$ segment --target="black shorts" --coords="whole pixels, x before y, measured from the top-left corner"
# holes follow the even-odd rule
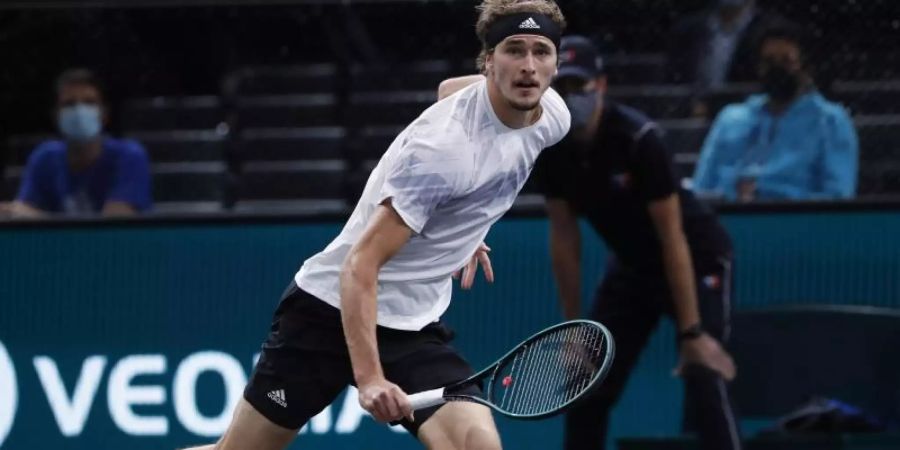
[[[311,418],[333,402],[338,394],[354,381],[349,355],[344,337],[339,310],[300,289],[292,282],[284,294],[274,316],[270,332],[262,347],[261,355],[244,392],[244,398],[258,411],[275,424],[290,429],[299,429]],[[474,373],[471,367],[449,343],[454,333],[440,322],[435,322],[418,331],[403,331],[378,326],[376,331],[381,361],[385,377],[409,394],[436,388],[467,378]],[[398,422],[416,436],[418,429],[440,406],[416,410],[414,423],[405,419]],[[473,386],[468,393],[475,395],[482,394],[478,386]]]

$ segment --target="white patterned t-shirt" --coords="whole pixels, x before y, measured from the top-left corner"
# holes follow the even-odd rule
[[[385,327],[404,330],[417,330],[438,319],[449,306],[452,289],[451,275],[464,266],[486,236],[490,228],[512,205],[541,151],[561,140],[569,130],[570,116],[563,99],[550,88],[541,97],[542,115],[533,125],[518,129],[510,129],[498,119],[489,102],[486,81],[480,81],[432,105],[397,136],[370,175],[361,198],[340,234],[323,251],[307,259],[294,278],[299,287],[335,307],[340,308],[340,271],[346,255],[362,233],[377,206],[387,200],[415,234],[379,271],[377,294],[377,323]]]

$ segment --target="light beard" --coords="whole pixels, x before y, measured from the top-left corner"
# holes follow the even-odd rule
[[[515,110],[523,112],[527,112],[535,110],[540,104],[540,99],[539,99],[531,103],[527,103],[519,102],[512,100],[508,100],[508,104]]]

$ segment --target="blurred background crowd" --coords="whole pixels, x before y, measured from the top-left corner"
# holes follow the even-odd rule
[[[473,31],[474,1],[306,2],[164,2],[123,0],[119,2],[5,2],[0,8],[0,50],[5,56],[0,72],[0,106],[5,113],[0,128],[0,217],[27,217],[237,212],[342,213],[354,204],[373,165],[401,129],[436,100],[437,85],[447,77],[473,73],[479,45]],[[569,0],[560,3],[569,21],[569,32],[589,36],[601,51],[608,97],[645,112],[660,124],[684,185],[714,202],[849,201],[891,199],[900,192],[900,6],[892,0],[615,0],[609,1]],[[530,185],[519,199],[518,209],[535,206]]]
[[[1,448],[172,448],[222,434],[276,297],[301,260],[326,246],[356,203],[370,172],[399,132],[435,101],[443,79],[476,73],[475,0],[0,0],[0,247],[10,255],[0,259],[0,389],[18,381],[4,372],[4,358],[15,363],[22,401],[0,391],[0,443]],[[558,0],[572,33],[586,37],[598,60],[583,62],[575,53],[560,56],[590,70],[581,83],[611,101],[586,104],[624,105],[643,112],[657,124],[681,185],[714,207],[734,244],[734,284],[730,259],[716,258],[728,277],[696,272],[698,286],[726,294],[729,315],[734,292],[732,351],[739,368],[733,389],[745,438],[772,424],[755,419],[783,417],[776,430],[847,432],[893,431],[887,436],[821,434],[819,440],[748,442],[747,449],[896,449],[900,440],[900,311],[900,213],[900,0]],[[490,237],[498,284],[456,294],[447,319],[461,331],[455,344],[477,365],[489,363],[513,340],[560,317],[546,243],[554,218],[533,220],[544,204],[538,177],[526,183],[509,219],[499,221]],[[681,415],[681,386],[670,374],[677,352],[674,328],[665,321],[649,340],[609,427],[621,450],[693,448],[682,437],[653,448],[655,436],[675,435]],[[413,441],[364,421],[353,394],[315,418],[301,441],[312,448],[411,448]],[[500,425],[509,448],[551,448],[561,435],[559,420]],[[571,248],[583,249],[580,297],[588,300],[612,253],[593,232]],[[124,376],[134,357],[153,359],[137,383]],[[879,414],[885,423],[845,420],[862,418],[837,399]],[[159,395],[132,396],[146,374],[160,386]],[[643,244],[639,228],[624,226],[627,236],[614,242]],[[195,382],[205,371],[221,373],[223,382]],[[122,404],[144,407],[136,418]],[[627,185],[628,171],[612,180]],[[138,215],[138,221],[104,219]],[[562,169],[555,179],[575,179]],[[637,288],[654,285],[634,277]],[[96,388],[108,371],[107,388]]]

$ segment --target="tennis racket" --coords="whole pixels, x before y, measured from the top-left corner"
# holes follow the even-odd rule
[[[508,417],[519,419],[541,419],[560,413],[599,386],[611,367],[615,348],[613,337],[601,323],[585,320],[574,320],[555,325],[534,334],[491,365],[469,378],[440,388],[413,394],[408,397],[414,410],[437,405],[451,401],[467,401],[483,404]],[[482,397],[460,394],[459,389],[478,384],[484,393]]]

